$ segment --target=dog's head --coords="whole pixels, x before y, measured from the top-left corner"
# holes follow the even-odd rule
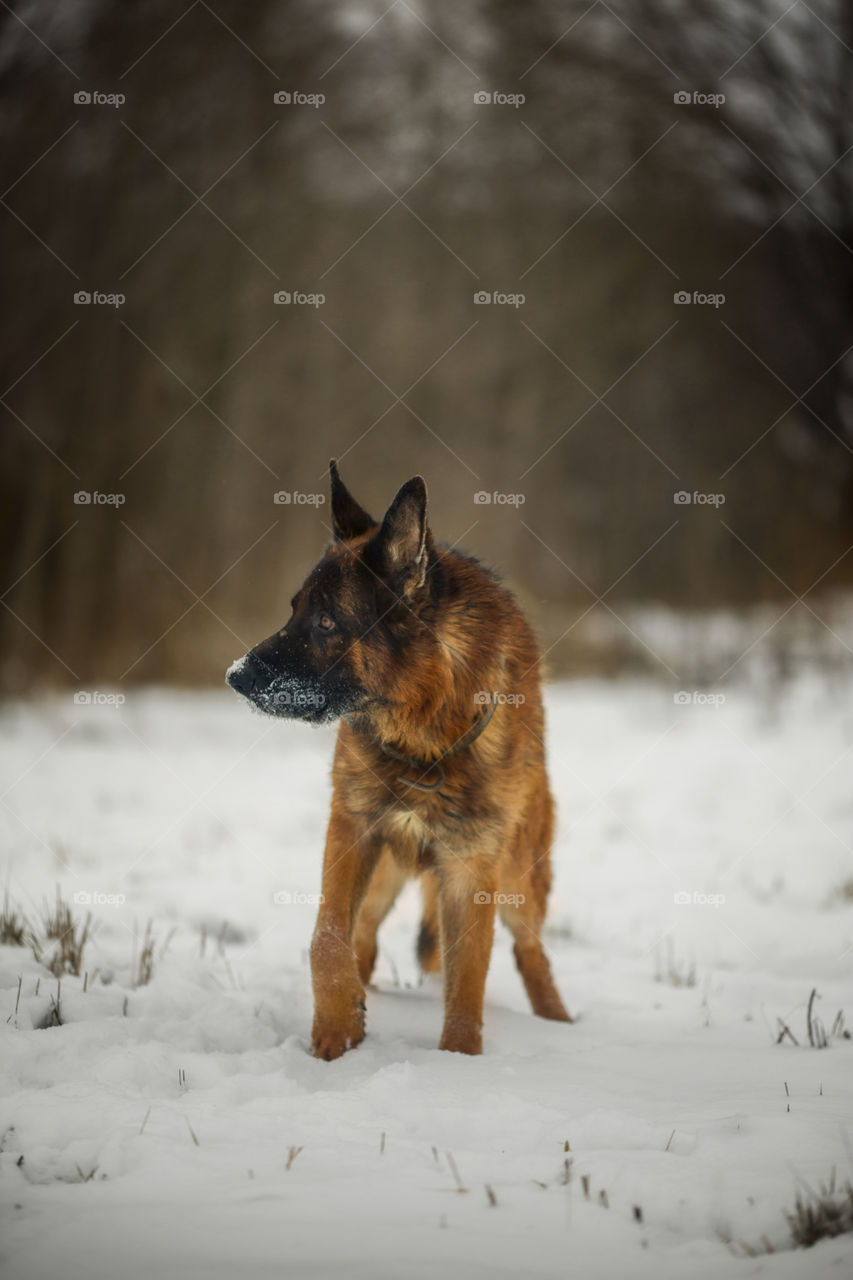
[[[334,461],[330,465],[333,542],[291,601],[292,615],[284,626],[229,667],[225,681],[264,713],[320,724],[393,702],[395,682],[400,676],[403,656],[424,658],[435,638],[421,618],[434,592],[429,570],[435,567],[435,555],[427,521],[427,494],[423,479],[417,475],[402,486],[379,524],[360,506],[344,486]]]

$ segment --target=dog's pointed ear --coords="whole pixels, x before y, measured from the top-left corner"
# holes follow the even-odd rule
[[[360,536],[376,526],[377,522],[357,503],[341,480],[335,459],[330,461],[331,503],[332,523],[335,537],[340,540],[349,540]]]
[[[368,545],[370,556],[380,574],[390,582],[408,591],[424,584],[431,542],[427,521],[427,491],[423,477],[415,476],[401,487],[387,511],[379,530]]]

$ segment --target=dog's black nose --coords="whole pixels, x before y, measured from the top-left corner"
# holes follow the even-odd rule
[[[248,697],[254,690],[256,683],[250,656],[246,656],[233,663],[226,672],[226,683],[239,694]]]

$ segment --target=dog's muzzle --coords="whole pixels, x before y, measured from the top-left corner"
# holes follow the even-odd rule
[[[277,717],[302,720],[315,725],[328,723],[356,707],[362,696],[355,686],[339,679],[307,678],[300,673],[276,670],[252,651],[230,665],[226,673],[226,683],[263,713]]]

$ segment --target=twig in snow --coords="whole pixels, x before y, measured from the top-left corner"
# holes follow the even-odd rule
[[[779,1045],[787,1035],[795,1046],[800,1046],[798,1041],[782,1018],[777,1017],[777,1024],[779,1029],[779,1033],[776,1042]]]
[[[457,1185],[457,1191],[460,1193],[466,1193],[467,1189],[462,1182],[455,1161],[451,1152],[446,1152],[446,1157]]]
[[[821,1020],[813,1017],[813,1008],[815,1000],[820,998],[815,988],[813,988],[809,998],[807,1010],[807,1026],[810,1045],[815,1048],[826,1048],[828,1043],[826,1033]]]
[[[19,977],[18,984],[15,1007],[13,1014],[10,1014],[6,1021],[7,1023],[11,1021],[13,1017],[17,1020],[22,984],[22,975]]]

